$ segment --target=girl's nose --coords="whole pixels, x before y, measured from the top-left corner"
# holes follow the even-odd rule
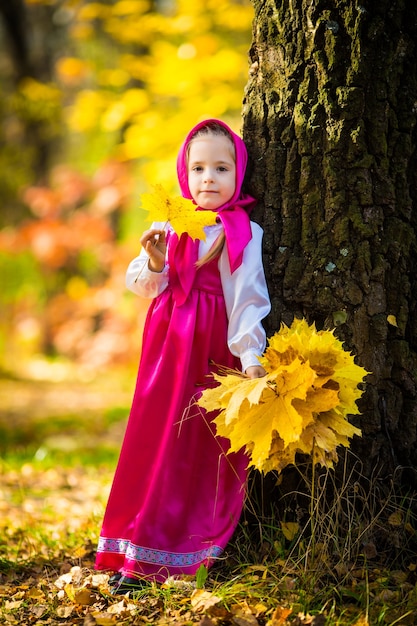
[[[212,174],[211,170],[206,170],[205,173],[204,178],[204,182],[213,182],[214,178],[213,174]]]

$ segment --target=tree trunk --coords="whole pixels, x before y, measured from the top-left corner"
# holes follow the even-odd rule
[[[364,471],[369,477],[376,467],[386,476],[399,466],[417,466],[417,313],[416,309],[417,131],[417,0],[282,0],[254,0],[255,14],[250,74],[244,101],[244,137],[252,158],[249,186],[260,202],[255,216],[264,226],[265,265],[273,304],[272,314],[267,321],[268,336],[278,330],[281,321],[290,324],[294,316],[305,317],[319,328],[336,328],[336,335],[357,357],[357,362],[372,373],[367,377],[366,390],[359,404],[362,415],[351,419],[362,428],[363,438],[354,438],[352,447],[362,460]]]
[[[60,106],[48,106],[49,116],[45,115],[40,105],[37,111],[36,99],[31,111],[22,95],[22,86],[28,79],[47,84],[52,80],[54,59],[57,49],[65,43],[64,29],[55,23],[59,8],[55,6],[32,5],[24,0],[0,0],[0,53],[2,57],[3,69],[0,86],[0,166],[3,175],[0,184],[0,198],[2,203],[1,226],[17,223],[27,216],[27,208],[23,206],[19,196],[21,188],[47,178],[51,164],[52,153],[58,146],[60,139]]]

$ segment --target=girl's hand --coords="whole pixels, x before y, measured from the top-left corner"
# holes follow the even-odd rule
[[[151,229],[144,232],[141,237],[140,242],[149,257],[148,266],[151,271],[160,273],[164,269],[166,252],[166,235],[164,230],[156,229]]]
[[[246,369],[245,373],[250,379],[258,378],[262,377],[266,375],[266,372],[264,368],[260,365],[258,366],[251,366]]]

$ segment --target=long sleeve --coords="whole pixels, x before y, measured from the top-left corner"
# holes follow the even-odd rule
[[[252,232],[252,238],[245,249],[241,266],[231,275],[226,249],[223,250],[219,261],[219,266],[228,319],[228,345],[231,353],[240,358],[243,372],[251,365],[259,365],[258,357],[264,352],[266,345],[266,335],[261,321],[269,314],[271,306],[262,263],[262,243],[263,231],[258,224],[251,222]]]
[[[145,298],[155,298],[167,288],[168,284],[168,268],[166,264],[161,273],[151,271],[148,267],[149,258],[143,248],[138,256],[132,260],[128,267],[126,274],[126,285],[129,290],[138,295]],[[166,223],[161,222],[157,222],[152,224],[152,228],[163,229]]]

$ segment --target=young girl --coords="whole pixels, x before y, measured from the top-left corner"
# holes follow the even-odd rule
[[[122,449],[107,507],[98,548],[96,568],[116,571],[112,577],[113,593],[124,593],[152,581],[164,581],[169,575],[194,574],[202,563],[208,566],[221,554],[237,525],[244,501],[248,459],[243,451],[226,456],[228,442],[216,436],[210,417],[192,407],[204,388],[213,383],[209,377],[220,366],[242,369],[250,378],[260,377],[265,373],[257,358],[265,350],[265,334],[261,322],[271,309],[261,259],[262,229],[247,216],[255,201],[241,192],[247,159],[245,144],[226,124],[218,120],[208,120],[197,125],[188,135],[179,153],[177,167],[180,188],[184,197],[193,199],[197,209],[213,211],[213,225],[205,228],[206,240],[194,241],[184,232],[179,238],[169,225],[155,224],[141,236],[142,252],[127,269],[127,287],[137,294],[153,298],[145,323],[142,353],[133,403]]]

